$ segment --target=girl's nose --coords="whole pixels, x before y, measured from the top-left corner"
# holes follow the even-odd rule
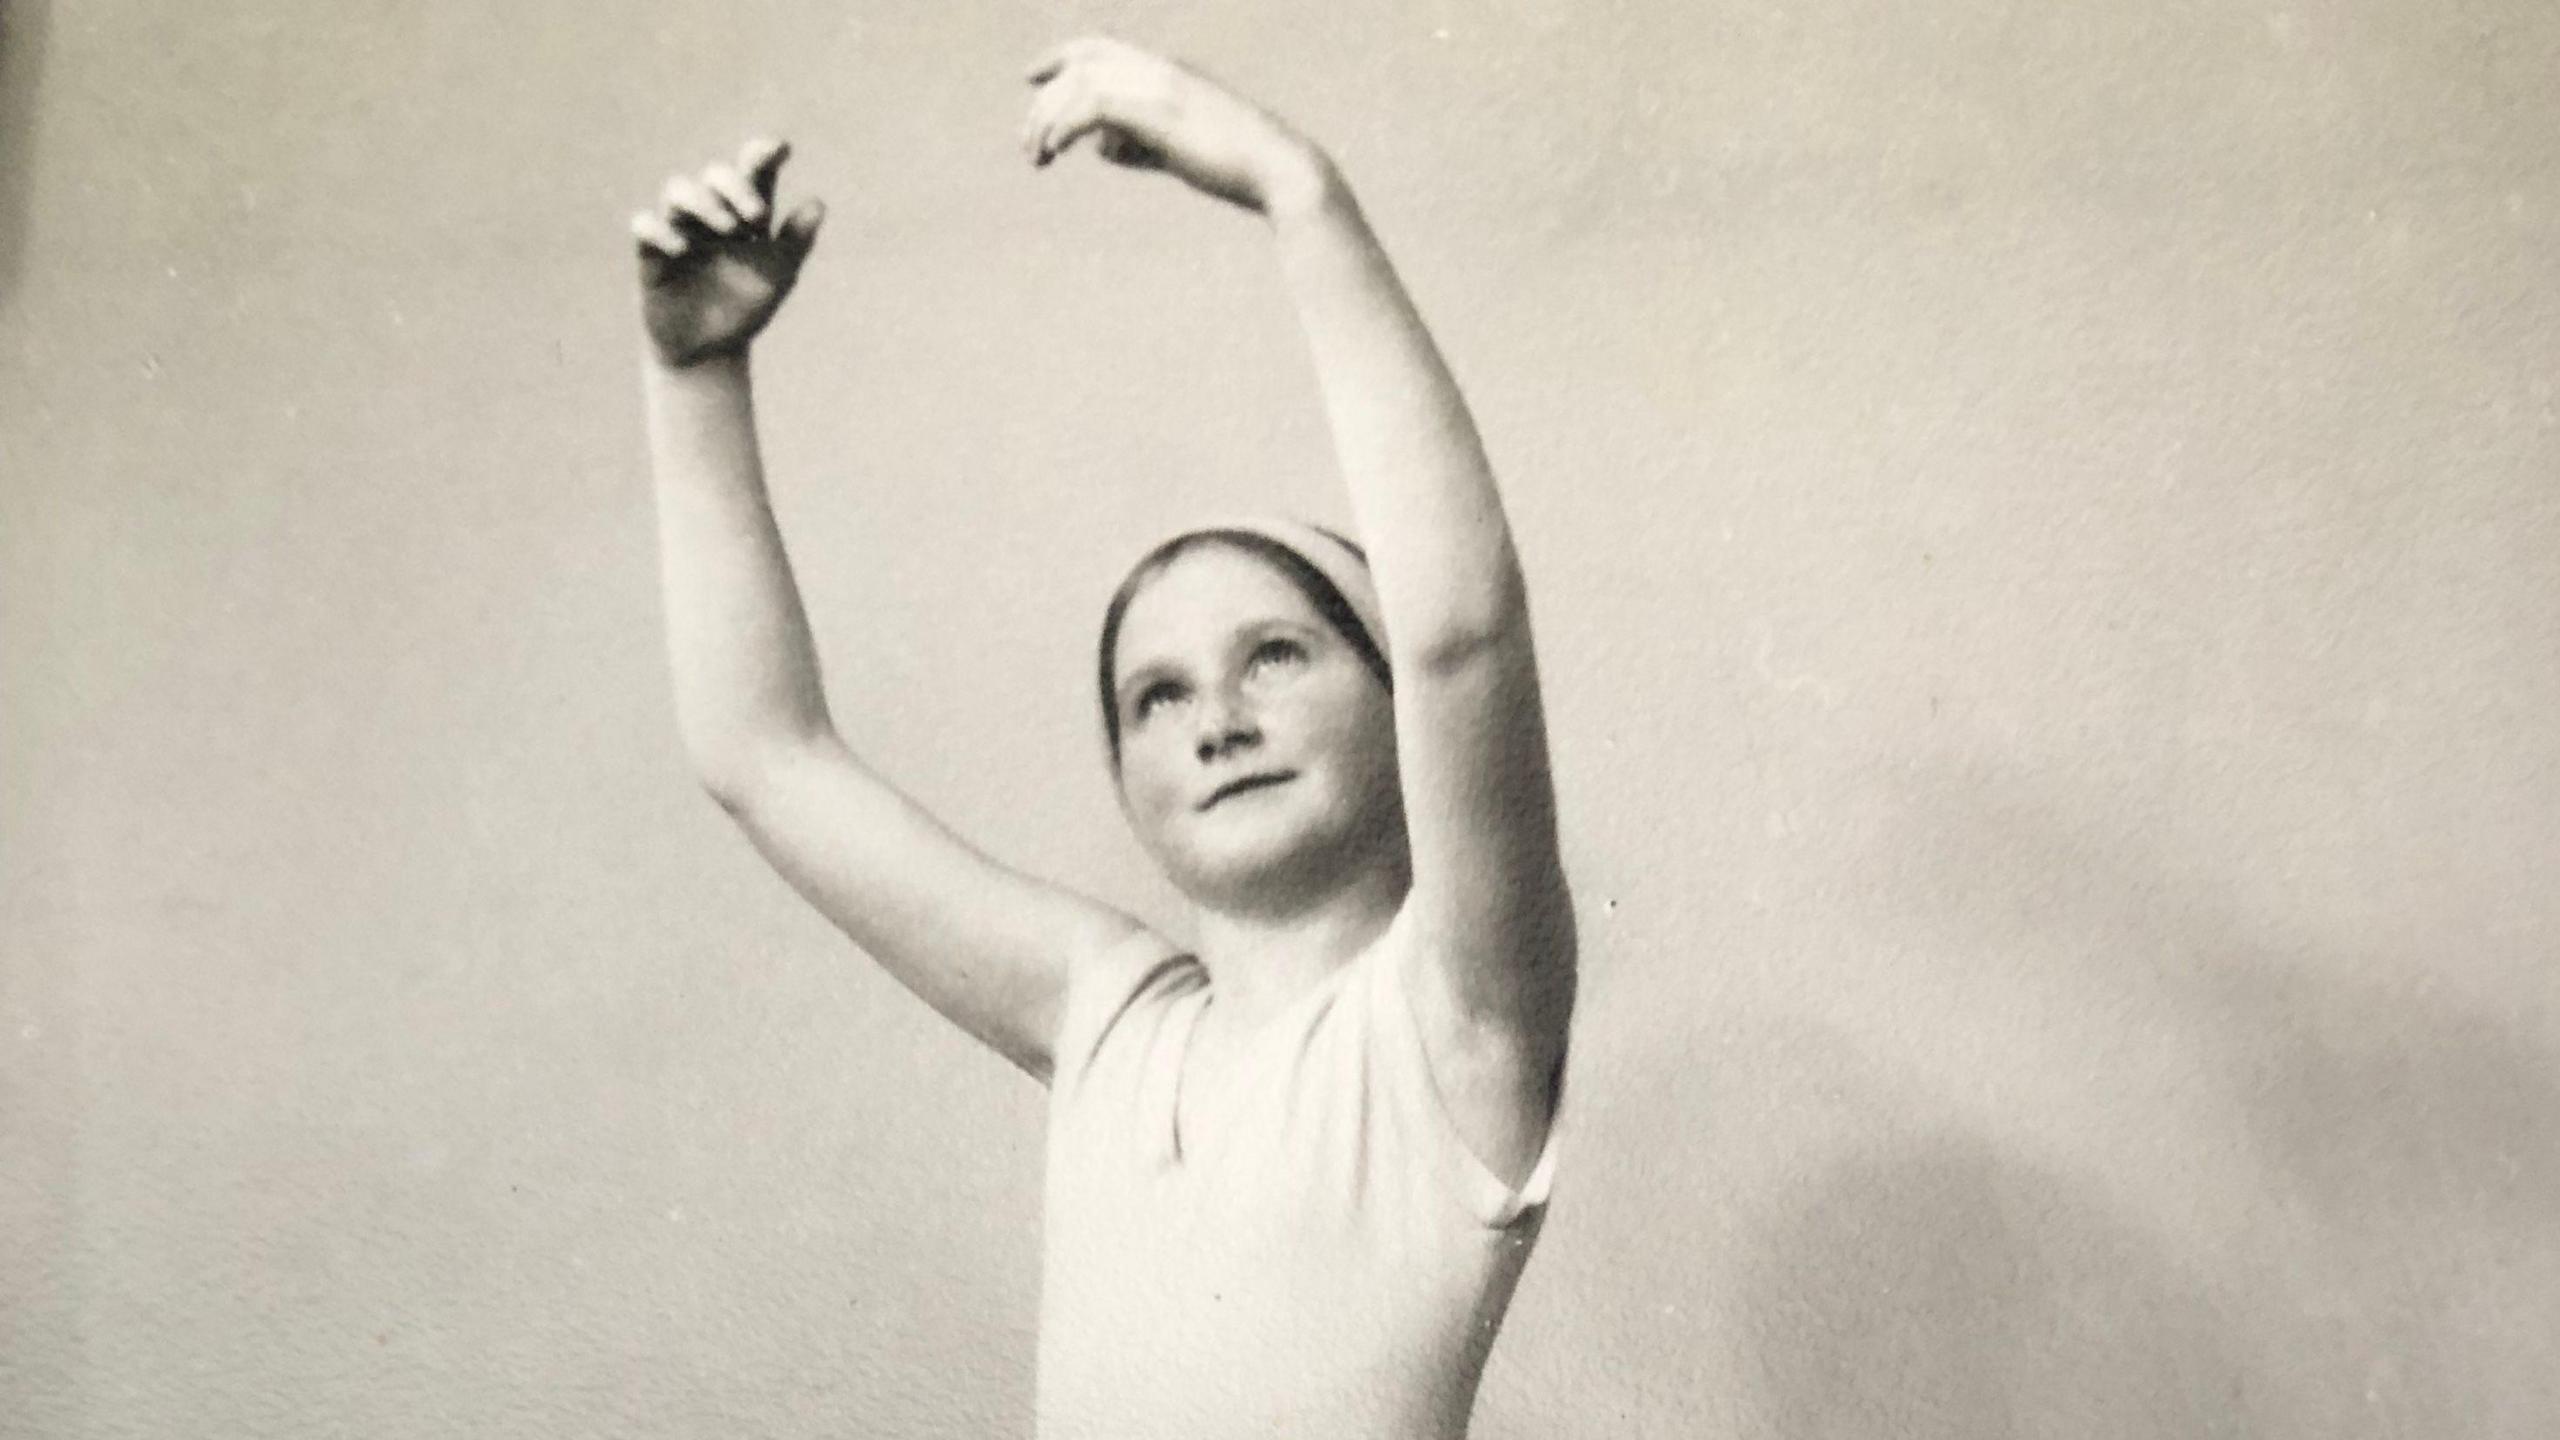
[[[1215,697],[1201,709],[1201,727],[1196,746],[1197,759],[1207,762],[1238,749],[1259,743],[1260,732],[1247,713],[1230,698]]]

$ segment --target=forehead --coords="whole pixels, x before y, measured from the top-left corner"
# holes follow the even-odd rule
[[[1184,551],[1140,586],[1123,613],[1117,646],[1124,671],[1206,644],[1212,645],[1244,629],[1276,620],[1320,629],[1326,622],[1296,584],[1265,560],[1230,545],[1209,543]]]

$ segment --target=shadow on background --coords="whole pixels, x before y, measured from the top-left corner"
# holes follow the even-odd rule
[[[1983,1139],[1952,1130],[1863,1151],[1835,1162],[1788,1199],[1788,1220],[1755,1240],[1737,1275],[1759,1352],[1753,1433],[1790,1437],[1893,1437],[1897,1440],[2179,1440],[2238,1432],[2241,1377],[2201,1288],[2145,1237],[2073,1182],[2001,1154]]]
[[[0,307],[5,307],[15,295],[29,218],[36,101],[49,18],[46,0],[0,0]]]
[[[1984,955],[2029,940],[2038,963],[2077,964],[2073,984],[2174,1020],[2213,1050],[2261,1161],[2298,1204],[2344,1230],[2452,1222],[2560,1238],[2560,1060],[2499,1019],[2434,1000],[2419,983],[2432,958],[2287,945],[2278,930],[2208,878],[2183,875],[2136,845],[2103,835],[1986,765],[1920,769],[1896,804],[1885,842],[1888,918],[1902,930],[1928,925]]]
[[[2560,1254],[2560,1060],[2504,1020],[2433,999],[2422,984],[2433,957],[2288,942],[2277,919],[2254,914],[2233,891],[2072,812],[1993,763],[1940,763],[1910,773],[1871,861],[1880,920],[1898,934],[1935,933],[1950,953],[2066,970],[2063,982],[2094,1006],[2195,1048],[2243,1127],[2245,1154],[2197,1157],[2196,1180],[2253,1198],[2263,1222],[2243,1240],[2251,1273],[2210,1277],[2247,1319],[2230,1337],[2261,1377],[2325,1375],[2326,1403],[2301,1390],[2257,1413],[2266,1434],[2313,1436],[2332,1423],[2387,1423],[2394,1434],[2503,1434],[2484,1390],[2535,1416],[2560,1404],[2525,1359],[2560,1317],[2509,1297],[2512,1260]],[[1838,1246],[1873,1290],[1940,1297],[1925,1306],[1861,1298],[1854,1283],[1827,1295],[1833,1325],[1805,1369],[1777,1371],[1777,1391],[1807,1416],[1799,1435],[1833,1433],[1825,1387],[1851,1383],[1830,1371],[1891,1350],[1941,1383],[1972,1430],[1927,1424],[1896,1433],[2040,1434],[1994,1421],[1992,1407],[1953,1372],[1978,1365],[1996,1374],[2049,1322],[2054,1295],[2097,1306],[2131,1326],[2121,1363],[2159,1385],[2211,1386],[2222,1378],[2210,1360],[2164,1326],[2177,1307],[2145,1275],[2158,1269],[2074,1196],[1959,1140],[1838,1173],[1791,1238],[1808,1260]],[[2058,1227],[2098,1253],[2121,1252],[2125,1275],[2055,1274],[2040,1238]],[[2010,1265],[2007,1298],[1960,1295],[1951,1278],[1959,1266],[1991,1276]],[[2102,1436],[2211,1432],[2201,1411],[2179,1429],[2069,1426],[2040,1432]],[[2031,1365],[2000,1382],[2033,1404]],[[2023,1205],[2043,1217],[2023,1236],[2014,1226]]]

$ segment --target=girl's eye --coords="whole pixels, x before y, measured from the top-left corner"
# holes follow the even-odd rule
[[[1162,682],[1145,688],[1132,704],[1132,715],[1135,720],[1144,721],[1157,709],[1166,704],[1173,703],[1181,698],[1180,687],[1169,682]]]
[[[1307,656],[1304,648],[1295,641],[1275,638],[1264,642],[1253,651],[1249,661],[1254,670],[1265,670],[1277,665],[1285,666],[1303,662]]]

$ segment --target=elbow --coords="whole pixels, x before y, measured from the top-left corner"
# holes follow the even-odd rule
[[[1444,576],[1412,598],[1429,597],[1407,617],[1389,616],[1399,664],[1436,676],[1480,670],[1488,659],[1530,652],[1530,620],[1526,581],[1506,543],[1496,562],[1470,567],[1474,574]],[[1401,617],[1407,622],[1398,630],[1395,623]]]
[[[698,786],[724,812],[736,819],[751,810],[795,761],[831,737],[809,736],[716,745],[688,743],[689,764]]]
[[[751,799],[753,788],[727,772],[717,772],[696,767],[696,781],[702,793],[725,814],[734,820],[741,818],[752,808]]]
[[[696,783],[705,796],[732,818],[736,818],[749,808],[756,787],[748,778],[745,768],[732,763],[714,763],[697,756],[691,764]]]
[[[1415,639],[1395,656],[1398,665],[1437,679],[1475,673],[1531,652],[1530,626],[1524,593],[1512,586],[1472,606],[1452,607],[1419,628]]]

